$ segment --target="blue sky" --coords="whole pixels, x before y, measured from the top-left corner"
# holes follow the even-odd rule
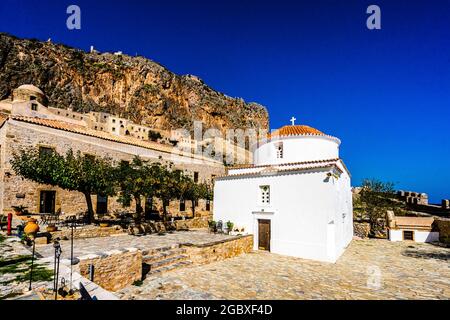
[[[87,50],[92,44],[100,51],[122,51],[131,55],[140,54],[160,63],[178,74],[195,74],[215,89],[230,95],[263,104],[268,108],[272,129],[287,124],[293,115],[298,123],[311,125],[342,140],[341,155],[353,174],[353,184],[358,185],[365,176],[395,182],[398,188],[429,193],[433,202],[450,197],[450,172],[448,167],[450,154],[450,1],[402,1],[398,0],[380,1],[332,0],[298,1],[230,1],[105,1],[49,1],[1,0],[0,14],[11,19],[0,19],[0,31],[27,38],[49,39]],[[82,12],[82,30],[71,31],[66,28],[66,7],[71,4],[79,5]],[[371,3],[381,7],[382,30],[366,29],[366,9]]]

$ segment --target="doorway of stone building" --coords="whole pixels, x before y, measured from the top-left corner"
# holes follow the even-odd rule
[[[108,212],[108,197],[106,196],[97,195],[97,199],[96,212],[98,214],[107,214]]]
[[[42,213],[47,213],[54,214],[55,212],[55,207],[56,191],[40,191],[40,199],[39,212]]]
[[[269,220],[263,219],[259,219],[258,222],[258,249],[261,250],[270,251],[270,247],[271,229],[271,221]]]

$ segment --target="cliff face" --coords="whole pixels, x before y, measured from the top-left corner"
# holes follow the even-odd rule
[[[268,128],[268,114],[264,107],[255,103],[246,103],[242,100],[228,97],[210,88],[199,79],[193,76],[178,76],[157,63],[142,57],[133,57],[122,55],[91,53],[61,45],[33,40],[24,40],[0,33],[0,99],[7,98],[15,88],[23,84],[33,84],[41,88],[48,97],[48,105],[61,108],[71,108],[75,111],[102,111],[112,113],[139,123],[159,129],[182,128],[192,128],[192,121],[203,121],[205,127],[223,130],[230,128]]]

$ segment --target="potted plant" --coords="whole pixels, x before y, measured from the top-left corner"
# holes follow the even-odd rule
[[[216,221],[212,220],[208,221],[208,223],[210,232],[215,232],[213,233],[217,232],[217,225]]]
[[[227,230],[228,234],[229,234],[231,233],[233,229],[234,223],[230,222],[232,221],[228,221],[226,222]]]
[[[24,229],[25,234],[30,238],[35,238],[40,229],[37,223],[37,220],[32,218],[30,218],[27,223]]]
[[[12,206],[12,207],[14,211],[17,216],[21,216],[25,213],[25,209],[28,207],[21,205],[19,206]]]

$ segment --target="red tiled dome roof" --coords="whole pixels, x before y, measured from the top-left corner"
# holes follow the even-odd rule
[[[300,135],[317,135],[324,136],[326,135],[322,132],[314,128],[304,125],[287,125],[271,133],[270,136],[273,137],[291,136]]]

